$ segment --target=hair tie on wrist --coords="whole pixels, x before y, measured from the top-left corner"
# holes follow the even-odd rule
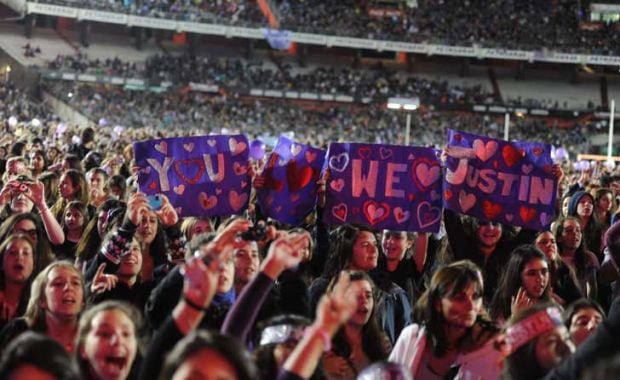
[[[208,309],[208,307],[204,307],[197,304],[189,299],[188,299],[186,295],[183,295],[183,301],[189,306],[193,309],[198,310],[196,311],[206,312]]]

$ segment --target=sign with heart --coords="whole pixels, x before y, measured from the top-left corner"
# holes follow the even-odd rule
[[[257,189],[258,205],[264,215],[285,223],[296,225],[300,225],[309,213],[313,211],[316,205],[318,182],[321,177],[326,152],[308,145],[295,142],[281,135],[274,149],[267,158],[266,166],[261,174],[263,185]]]
[[[388,145],[349,143],[330,143],[326,165],[331,173],[326,188],[326,203],[323,220],[328,224],[357,223],[365,224],[377,229],[388,229],[402,231],[438,232],[441,215],[442,194],[441,183],[441,168],[437,153],[433,148],[409,147]]]
[[[250,191],[248,167],[249,148],[247,138],[243,135],[209,135],[151,140],[134,143],[136,164],[139,168],[138,173],[138,184],[141,191],[150,195],[162,193],[166,195],[174,207],[180,211],[180,216],[224,216],[240,213],[246,209]]]
[[[549,144],[520,141],[509,142],[459,131],[449,130],[446,169],[443,181],[444,207],[460,213],[471,215],[483,220],[492,221],[539,230],[548,228],[553,218],[557,189],[557,181],[550,169],[553,164],[551,157],[551,148]],[[431,170],[422,166],[423,171]]]

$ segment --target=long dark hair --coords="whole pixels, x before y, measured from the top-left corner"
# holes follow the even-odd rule
[[[360,232],[369,232],[375,235],[375,231],[365,226],[353,224],[345,224],[332,231],[330,234],[330,242],[328,258],[326,262],[322,277],[329,279],[336,277],[342,270],[345,270],[351,261],[353,253],[353,247]]]
[[[388,338],[381,328],[377,319],[376,314],[378,299],[378,291],[376,286],[368,274],[361,271],[350,271],[350,282],[359,281],[366,281],[372,286],[373,303],[373,307],[369,321],[362,327],[362,349],[371,362],[385,360],[389,353],[389,347],[387,347]],[[344,328],[341,328],[336,334],[332,340],[333,346],[333,351],[338,355],[345,358],[349,358],[352,352],[352,348],[346,337]]]
[[[434,356],[441,357],[447,352],[449,346],[444,329],[445,320],[440,306],[442,298],[454,296],[462,292],[471,284],[476,287],[476,292],[482,297],[484,289],[481,270],[470,260],[462,260],[438,269],[432,277],[429,287],[419,298],[414,311],[414,319],[426,327],[428,343]],[[495,333],[497,329],[484,314],[480,314],[476,321],[485,333]],[[473,337],[473,329],[469,329],[459,342],[459,347],[463,347],[469,344],[473,344],[477,337]]]
[[[490,306],[490,311],[492,319],[501,318],[507,319],[511,314],[511,300],[518,292],[520,287],[522,287],[521,273],[526,265],[533,260],[538,259],[548,263],[547,259],[544,253],[535,246],[530,244],[523,245],[517,248],[510,254],[510,258],[501,275],[498,286]],[[552,301],[550,288],[551,282],[550,277],[540,301],[547,303]]]
[[[585,231],[581,231],[582,236],[580,244],[575,253],[574,258],[574,265],[576,274],[578,278],[582,278],[587,275],[587,271],[589,266],[587,260],[587,256],[585,242]],[[576,222],[580,227],[581,225],[578,218],[569,216],[561,219],[558,221],[555,233],[556,242],[561,242],[563,231],[564,233],[564,223],[568,220],[572,220]],[[562,252],[561,247],[561,243],[559,243],[557,248],[560,248],[560,256]]]
[[[33,222],[35,226],[37,235],[36,240],[36,244],[34,247],[34,265],[33,272],[34,276],[46,267],[53,261],[53,257],[49,241],[42,223],[38,215],[31,213],[13,214],[0,225],[0,242],[5,240],[10,235],[14,233],[15,226],[22,220],[29,220]]]
[[[115,225],[115,221],[117,221],[123,217],[125,213],[125,203],[114,199],[109,199],[104,202],[97,210],[94,216],[90,220],[86,226],[76,247],[76,256],[79,261],[89,261],[98,251],[102,242],[102,238],[99,234],[97,229],[98,217],[101,212],[111,212],[111,210],[118,209],[118,211],[115,218],[108,215],[108,230],[112,230]]]

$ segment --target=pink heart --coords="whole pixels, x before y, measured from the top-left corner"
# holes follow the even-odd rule
[[[234,190],[229,193],[229,203],[231,207],[235,212],[240,210],[242,207],[246,205],[248,199],[248,195],[247,193],[243,193],[239,194],[235,191]]]
[[[316,153],[309,150],[305,152],[305,157],[307,162],[310,163],[316,158]]]
[[[184,183],[179,185],[174,187],[173,190],[176,194],[181,195],[184,193],[185,189]]]
[[[155,144],[154,148],[159,152],[165,155],[166,153],[167,155],[167,143],[168,142],[164,141],[159,142],[161,143]]]
[[[190,142],[191,143],[187,143],[183,144],[183,148],[188,152],[189,152],[193,151],[194,147],[194,143]]]
[[[336,179],[338,180],[333,180],[330,182],[330,186],[333,190],[340,193],[345,185],[345,181],[342,179]]]

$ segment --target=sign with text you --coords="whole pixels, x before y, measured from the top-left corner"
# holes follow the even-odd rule
[[[460,213],[471,215],[483,220],[492,221],[539,230],[548,228],[554,217],[554,208],[558,181],[552,173],[553,162],[550,156],[551,146],[545,143],[523,142],[508,142],[449,129],[447,153],[447,164],[443,189],[444,207]]]
[[[351,143],[331,143],[328,152],[327,165],[330,171],[330,178],[326,186],[327,195],[324,217],[327,224],[360,223],[368,225],[376,229],[386,229],[402,231],[417,231],[434,232],[438,231],[441,217],[441,168],[435,149],[429,148]]]
[[[315,209],[318,186],[317,182],[320,178],[325,158],[325,151],[308,145],[294,142],[281,135],[273,151],[268,157],[266,165],[261,174],[264,180],[263,186],[257,190],[257,198],[262,211],[267,216],[279,221],[298,226]]]
[[[247,138],[243,135],[210,135],[150,140],[134,143],[134,148],[136,163],[139,167],[138,180],[140,191],[150,195],[163,193],[168,197],[180,216],[223,216],[242,213],[247,207],[251,186],[248,171],[249,150]]]

